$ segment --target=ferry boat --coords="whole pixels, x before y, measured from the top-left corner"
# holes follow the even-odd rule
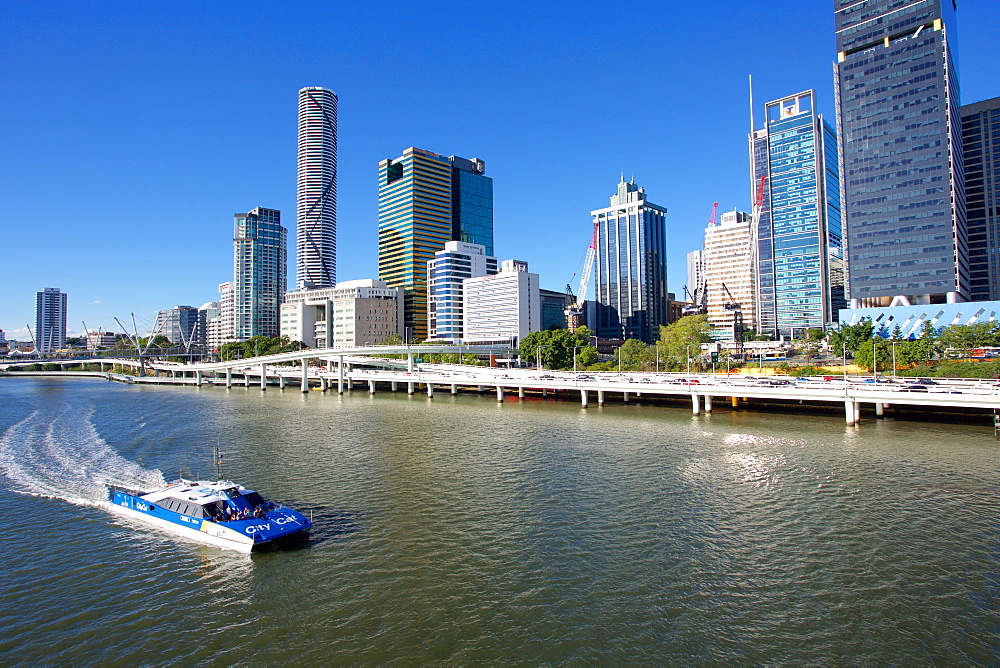
[[[216,482],[179,479],[153,492],[142,492],[117,486],[108,486],[108,498],[116,510],[143,521],[193,540],[247,553],[297,541],[307,537],[312,521],[295,510],[264,499],[260,494],[228,480],[220,480]]]

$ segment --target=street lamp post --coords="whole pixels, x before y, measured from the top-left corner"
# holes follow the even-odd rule
[[[656,373],[659,373],[659,347],[658,342],[656,345],[655,343],[656,359]]]
[[[578,350],[583,346],[574,346],[573,349],[573,371],[576,372],[577,370],[577,350]]]
[[[690,350],[691,346],[696,344],[688,344],[686,348],[687,364],[687,372],[690,376],[691,368],[690,370],[691,365],[691,361]]]
[[[897,367],[896,358],[896,345],[897,341],[893,340],[892,343],[892,353],[893,375],[893,380],[896,380],[896,371]]]
[[[846,359],[846,338],[843,342],[843,377],[846,384],[847,379],[846,364],[847,360]]]

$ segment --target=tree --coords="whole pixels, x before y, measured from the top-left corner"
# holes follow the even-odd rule
[[[892,344],[884,339],[877,338],[872,340],[869,344],[861,345],[856,351],[854,356],[855,362],[858,366],[865,367],[870,371],[874,369],[880,371],[891,369],[892,361]]]
[[[587,345],[580,349],[577,355],[577,362],[579,366],[586,367],[595,364],[599,362],[599,353],[596,347],[592,345]]]
[[[532,332],[521,340],[519,350],[520,357],[529,363],[534,363],[540,358],[543,366],[553,369],[572,369],[574,348],[584,349],[589,346],[591,334],[590,330],[585,327],[580,327],[573,331],[566,329],[561,329]],[[576,363],[579,364],[579,355]]]
[[[650,351],[650,347],[642,341],[635,339],[627,339],[615,352],[615,358],[620,364],[621,370],[635,371],[638,370],[645,370],[649,365]]]
[[[700,349],[700,344],[713,341],[710,335],[712,328],[708,322],[707,315],[693,315],[683,317],[672,324],[660,327],[660,337],[656,344],[659,350],[661,365],[666,368],[679,368],[687,365],[688,346],[696,346]]]
[[[830,333],[830,346],[834,353],[845,350],[849,356],[853,356],[864,343],[873,340],[874,327],[871,319],[865,318],[855,325],[848,325],[842,322],[839,329]]]
[[[826,337],[826,333],[824,329],[820,328],[809,328],[805,332],[807,340],[813,342],[820,342]]]

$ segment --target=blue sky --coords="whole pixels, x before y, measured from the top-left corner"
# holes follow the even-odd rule
[[[112,328],[134,311],[141,328],[151,325],[156,310],[217,300],[217,284],[232,277],[232,215],[259,206],[280,209],[290,238],[289,283],[294,284],[295,179],[297,90],[304,86],[326,86],[339,94],[338,280],[377,277],[377,163],[409,146],[483,160],[494,183],[496,254],[526,260],[545,288],[562,290],[582,266],[591,231],[589,210],[606,206],[622,171],[645,188],[652,202],[668,207],[669,288],[681,296],[687,252],[700,247],[713,201],[722,209],[749,209],[747,75],[753,73],[758,115],[766,101],[813,87],[822,113],[834,123],[832,77],[834,50],[832,1],[816,0],[771,4],[768,16],[757,2],[430,2],[426,3],[270,2],[217,3],[33,2],[14,0],[4,4],[0,36],[0,180],[5,224],[0,329],[17,338],[34,319],[34,292],[56,286],[69,294],[69,330]],[[959,63],[963,103],[1000,96],[1000,13],[994,0],[964,0],[959,3]]]

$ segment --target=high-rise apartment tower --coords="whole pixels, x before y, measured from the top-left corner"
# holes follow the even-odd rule
[[[257,207],[247,214],[234,214],[234,271],[232,308],[233,312],[233,335],[238,340],[245,340],[258,335],[271,337],[280,335],[280,308],[287,284],[287,230],[280,225],[280,211]]]
[[[403,287],[405,292],[404,326],[408,336],[418,339],[427,338],[427,262],[451,240],[483,245],[487,256],[493,255],[493,213],[492,180],[485,175],[485,163],[481,160],[442,155],[411,147],[406,149],[400,158],[383,160],[379,165],[379,278],[393,287]]]
[[[835,71],[843,205],[848,254],[849,296],[853,307],[965,301],[970,295],[964,175],[961,141],[960,99],[955,58],[955,0],[834,0],[837,55]]]
[[[333,287],[336,283],[336,208],[337,186],[337,116],[338,98],[334,92],[325,88],[309,87],[299,90],[298,123],[297,210],[296,233],[297,271],[296,288],[303,289]]]
[[[36,309],[35,344],[38,352],[52,352],[64,348],[66,344],[66,329],[68,296],[57,288],[45,288],[42,292],[36,293]]]

